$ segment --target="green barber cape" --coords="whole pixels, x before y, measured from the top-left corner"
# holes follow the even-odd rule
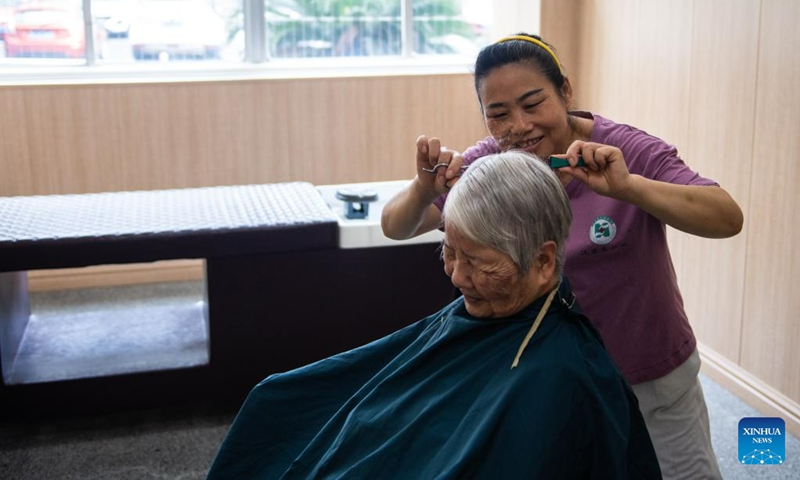
[[[657,460],[636,399],[609,356],[592,325],[571,304],[574,300],[565,281],[516,368],[510,368],[518,349],[544,302],[544,297],[517,314],[505,319],[480,319],[469,315],[461,298],[435,314],[375,342],[292,371],[268,377],[251,391],[223,442],[207,478],[212,479],[595,479],[661,478]]]

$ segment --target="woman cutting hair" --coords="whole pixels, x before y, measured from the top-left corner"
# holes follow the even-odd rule
[[[571,215],[566,194],[556,176],[542,162],[521,151],[493,155],[476,162],[453,189],[445,210],[444,269],[464,295],[437,313],[376,342],[284,374],[273,375],[254,388],[234,422],[212,466],[209,478],[330,479],[592,479],[661,478],[656,457],[634,396],[601,343],[595,330],[577,309],[569,285],[561,279],[565,240],[569,231]]]
[[[459,173],[483,155],[520,149],[546,160],[555,155],[568,164],[556,172],[566,189],[574,219],[566,246],[565,272],[584,311],[598,329],[610,353],[636,394],[666,478],[720,478],[720,474],[711,444],[707,411],[698,377],[700,362],[695,338],[687,319],[667,244],[666,225],[696,235],[712,238],[730,237],[740,232],[744,216],[735,201],[718,184],[695,173],[681,159],[673,146],[634,127],[616,123],[597,114],[572,110],[573,90],[553,48],[536,35],[521,34],[508,37],[481,50],[474,68],[475,89],[490,136],[462,154],[443,148],[439,139],[422,136],[417,140],[417,177],[383,209],[382,226],[387,237],[398,239],[409,238],[442,226],[442,213],[449,189],[459,181]],[[426,170],[437,164],[447,164],[432,173]]]

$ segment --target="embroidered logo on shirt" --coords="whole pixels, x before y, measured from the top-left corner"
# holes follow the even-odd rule
[[[599,245],[604,245],[610,243],[615,238],[617,231],[616,223],[609,217],[605,216],[598,216],[594,221],[590,228],[589,237],[592,242]]]

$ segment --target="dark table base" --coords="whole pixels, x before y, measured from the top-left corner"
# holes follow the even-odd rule
[[[292,369],[375,340],[439,310],[453,299],[454,289],[444,272],[434,243],[361,249],[326,249],[207,258],[206,299],[208,307],[209,364],[189,368],[140,372],[101,377],[16,385],[0,385],[0,418],[24,415],[45,416],[156,407],[193,402],[211,402],[227,405],[239,405],[253,386],[268,375]],[[21,274],[7,273],[0,276],[0,293],[4,298],[0,319],[8,339],[19,339],[28,314],[26,294]],[[2,348],[3,353],[14,351],[12,342]]]

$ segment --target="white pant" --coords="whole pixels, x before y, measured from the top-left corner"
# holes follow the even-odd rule
[[[651,437],[664,479],[674,479],[679,480],[722,479],[721,475],[711,442],[708,413],[698,375],[700,367],[699,353],[696,349],[687,360],[670,373],[660,378],[632,386]]]

